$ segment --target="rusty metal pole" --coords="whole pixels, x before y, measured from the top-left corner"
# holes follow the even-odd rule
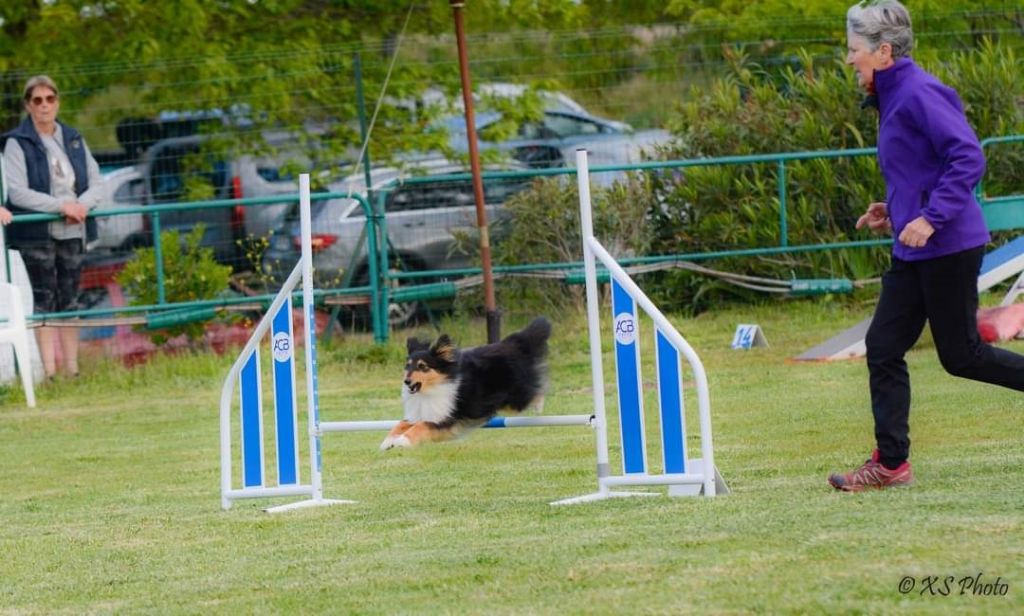
[[[450,0],[454,19],[464,105],[466,128],[477,219],[480,236],[480,249],[482,265],[487,329],[487,338],[489,343],[497,342],[500,338],[500,313],[496,306],[488,226],[475,125],[473,106],[472,88],[468,64],[462,10],[465,4],[464,0]]]

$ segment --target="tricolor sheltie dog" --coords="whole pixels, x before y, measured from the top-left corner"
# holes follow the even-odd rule
[[[421,443],[449,440],[484,424],[500,411],[520,412],[531,406],[539,408],[543,401],[546,371],[547,342],[551,332],[551,325],[545,318],[537,318],[522,330],[510,335],[499,342],[463,350],[457,349],[447,334],[443,334],[432,344],[410,337],[407,343],[408,356],[405,368],[403,387],[404,419],[395,426],[381,444],[380,449],[385,450],[395,447],[411,447]]]

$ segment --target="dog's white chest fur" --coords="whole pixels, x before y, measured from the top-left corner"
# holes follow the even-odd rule
[[[454,410],[457,398],[458,382],[438,384],[425,393],[424,391],[414,394],[409,392],[407,387],[402,386],[402,393],[404,408],[404,417],[408,422],[425,421],[439,423],[450,417]]]

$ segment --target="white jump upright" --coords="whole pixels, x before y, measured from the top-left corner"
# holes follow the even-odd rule
[[[528,417],[494,417],[484,428],[591,426],[596,438],[598,492],[557,501],[551,505],[579,503],[628,496],[654,496],[657,492],[613,491],[624,486],[667,486],[669,496],[726,494],[728,490],[714,464],[708,386],[704,367],[694,350],[595,238],[593,232],[586,150],[579,150],[577,156],[593,391],[593,414]],[[238,499],[295,496],[304,496],[308,499],[268,509],[268,513],[354,501],[324,500],[321,470],[321,436],[327,433],[391,429],[398,421],[382,420],[320,422],[312,277],[309,175],[300,175],[300,196],[302,257],[228,373],[221,392],[222,507],[227,509]],[[611,273],[613,315],[622,474],[611,472],[601,344],[597,274],[597,261]],[[640,364],[638,306],[653,320],[662,458],[661,473],[652,472],[648,459]],[[310,476],[308,484],[299,481],[299,442],[295,387],[291,295],[301,276],[305,338],[307,424]],[[272,336],[274,423],[277,468],[275,485],[268,485],[264,451],[266,443],[259,357],[260,343],[269,330]],[[681,356],[688,362],[695,382],[700,428],[701,458],[689,458],[687,453]],[[233,486],[232,431],[233,396],[236,388],[240,391],[239,416],[241,487]]]
[[[261,320],[229,372],[222,389],[220,413],[221,469],[222,508],[227,509],[238,499],[296,496],[307,496],[309,499],[266,509],[271,513],[301,508],[355,502],[323,499],[314,305],[313,294],[309,174],[301,174],[299,182],[302,257]],[[304,318],[308,449],[310,460],[309,483],[301,484],[299,476],[299,426],[297,418],[291,296],[301,278]],[[261,342],[269,330],[271,334],[270,344],[273,366],[274,429],[276,450],[276,485],[269,486],[265,465],[264,415],[259,354]],[[240,392],[239,416],[241,487],[236,489],[233,482],[232,433],[232,410],[236,384]]]
[[[702,494],[708,496],[727,493],[728,489],[714,465],[708,384],[703,364],[692,348],[593,235],[593,228],[587,153],[582,149],[577,151],[576,164],[579,189],[594,402],[594,427],[596,432],[598,492],[559,501],[551,504],[571,504],[620,497],[657,495],[651,492],[630,492],[612,491],[615,487],[667,485],[671,496]],[[597,274],[597,260],[610,272],[612,283],[612,321],[614,325],[617,388],[623,474],[613,474],[609,461],[608,424],[606,417]],[[660,412],[662,463],[663,473],[651,474],[648,462],[640,364],[638,304],[654,323],[654,339]],[[701,459],[687,457],[682,375],[680,354],[687,360],[694,377],[700,425]]]

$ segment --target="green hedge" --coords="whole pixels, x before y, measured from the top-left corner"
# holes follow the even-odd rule
[[[664,159],[690,159],[703,157],[871,147],[877,142],[877,111],[860,109],[862,98],[853,72],[839,60],[817,67],[808,54],[801,54],[801,69],[785,69],[780,80],[736,54],[730,72],[690,102],[681,105],[671,125],[676,141],[659,154]],[[657,236],[650,249],[656,253],[686,253],[776,246],[780,244],[779,203],[775,164],[696,168],[654,176],[660,207],[650,213],[656,220]],[[795,245],[870,239],[867,233],[854,231],[854,223],[869,202],[884,198],[885,187],[874,156],[787,163],[788,244]],[[975,50],[920,61],[962,94],[968,119],[980,137],[1024,133],[1024,82],[1020,81],[1021,63],[1011,50],[985,42]],[[775,278],[869,278],[881,274],[889,260],[887,247],[792,254],[770,258],[729,259],[712,265],[738,273]],[[685,272],[672,272],[649,284],[664,299],[698,311],[727,296],[756,297],[749,293]],[[993,194],[1004,194],[1024,188],[1024,147],[1002,146],[990,148],[986,189]]]
[[[730,71],[703,90],[693,90],[688,102],[677,104],[669,127],[674,136],[673,144],[656,153],[663,160],[870,147],[877,142],[877,112],[860,108],[862,99],[853,71],[838,58],[817,65],[809,53],[801,53],[795,67],[766,71],[739,52],[731,54]],[[673,254],[774,247],[781,245],[776,163],[698,167],[639,174],[608,189],[594,189],[596,234],[618,255]],[[786,163],[788,245],[840,242],[877,238],[854,230],[855,221],[869,202],[884,198],[885,187],[874,156],[790,162]],[[986,41],[973,50],[944,56],[924,55],[919,62],[961,93],[969,121],[981,137],[1024,133],[1024,80],[1020,79],[1022,65],[1011,50]],[[572,261],[580,258],[576,187],[563,179],[540,180],[508,203],[512,221],[496,245],[495,262],[510,264]],[[717,260],[703,265],[735,273],[775,279],[810,278],[870,279],[882,274],[889,261],[889,249],[885,246]],[[760,301],[764,296],[703,275],[675,270],[645,276],[644,290],[671,309],[700,312],[724,300]],[[1024,193],[1024,146],[989,147],[986,187],[989,194]],[[545,309],[579,299],[555,288],[560,282],[516,282],[501,285],[510,301],[546,303]]]

